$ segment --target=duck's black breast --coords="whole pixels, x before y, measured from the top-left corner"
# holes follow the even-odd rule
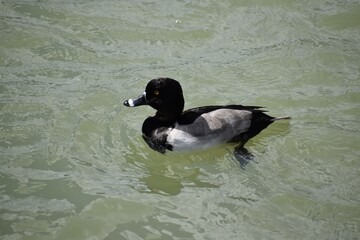
[[[171,145],[167,144],[167,137],[169,133],[174,126],[174,124],[172,123],[165,123],[161,121],[160,121],[155,117],[148,117],[144,122],[142,126],[142,131],[143,135],[142,136],[146,143],[153,149],[161,153],[165,153],[166,150],[172,150],[173,147]]]

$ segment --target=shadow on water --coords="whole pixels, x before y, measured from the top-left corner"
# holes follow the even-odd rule
[[[179,176],[175,176],[171,174],[168,177],[169,172],[165,171],[150,171],[148,176],[141,178],[140,182],[146,186],[146,190],[140,191],[141,192],[146,192],[158,194],[163,195],[171,196],[180,194],[183,188],[191,186],[191,187],[204,188],[217,188],[220,186],[201,180],[202,173],[198,167],[193,169],[188,169],[190,173],[188,174],[180,174]]]

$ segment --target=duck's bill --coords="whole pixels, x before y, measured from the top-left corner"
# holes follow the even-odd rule
[[[146,95],[145,93],[143,94],[138,97],[134,99],[129,99],[124,101],[124,105],[128,107],[134,107],[142,105],[147,105],[146,99]]]

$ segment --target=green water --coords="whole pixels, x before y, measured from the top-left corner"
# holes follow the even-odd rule
[[[158,1],[46,1],[0,1],[0,239],[287,239],[360,239],[360,230],[360,0],[339,0],[299,1],[294,0]],[[187,108],[211,104],[238,104],[266,106],[272,116],[292,116],[291,122],[276,122],[246,145],[255,159],[242,169],[232,152],[234,146],[222,146],[202,152],[162,155],[151,150],[141,138],[141,126],[144,119],[155,111],[145,107],[130,109],[122,106],[122,101],[143,92],[147,81],[158,76],[167,76],[179,80],[183,87]]]

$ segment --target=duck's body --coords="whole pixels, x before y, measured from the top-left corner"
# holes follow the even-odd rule
[[[182,112],[184,105],[184,101],[180,84],[175,80],[167,78],[158,78],[150,81],[146,88],[145,93],[136,99],[125,100],[124,105],[129,106],[149,105],[158,110],[155,116],[147,118],[143,123],[142,130],[144,139],[151,148],[164,154],[166,150],[176,151],[204,149],[220,144],[232,142],[238,142],[241,147],[251,138],[259,133],[274,121],[287,118],[275,118],[265,114],[261,107],[253,106],[232,105],[220,106],[207,106],[190,109]]]

